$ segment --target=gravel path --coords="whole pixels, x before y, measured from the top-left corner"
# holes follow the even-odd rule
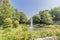
[[[55,37],[48,37],[44,38],[38,38],[34,40],[55,40]]]

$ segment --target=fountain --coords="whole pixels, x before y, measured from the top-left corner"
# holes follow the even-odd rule
[[[33,30],[33,21],[31,17],[31,21],[30,26],[28,29],[29,30]]]

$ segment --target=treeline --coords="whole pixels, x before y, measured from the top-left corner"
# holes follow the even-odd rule
[[[23,23],[23,24],[27,22],[27,18],[25,14],[22,12],[20,12],[16,9],[15,9],[12,7],[11,6],[9,3],[9,0],[1,0],[0,5],[1,3],[0,8],[0,27],[2,25],[4,27],[11,27],[13,24],[14,27],[18,25],[19,23]]]
[[[58,8],[54,8],[50,10],[45,10],[41,11],[37,14],[33,16],[33,23],[36,24],[50,24],[59,23],[60,21],[60,7],[56,7]]]
[[[5,25],[9,26],[13,26],[11,25],[16,26],[19,24],[29,24],[30,22],[30,18],[28,21],[28,19],[24,13],[22,12],[20,12],[16,9],[15,9],[12,7],[11,6],[9,3],[9,0],[4,0],[0,2],[1,6],[0,4],[0,25],[3,25],[4,28]],[[32,17],[33,19],[33,23],[36,24],[54,24],[54,22],[60,21],[60,7],[56,8],[54,8],[50,10],[45,10],[41,11],[37,14]]]

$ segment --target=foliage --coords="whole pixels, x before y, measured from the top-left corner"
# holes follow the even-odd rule
[[[37,23],[35,24],[39,23],[41,19],[39,14],[37,14],[33,16],[33,23]]]
[[[56,39],[56,40],[60,40],[60,36],[59,35]]]
[[[0,39],[2,40],[33,40],[36,36],[34,35],[38,33],[36,32],[32,31],[34,32],[30,31],[24,31],[22,28],[20,29],[21,28],[13,29],[8,28],[4,30],[0,36]],[[22,29],[22,30],[21,31],[21,29]],[[4,39],[2,39],[2,38],[3,38]]]
[[[20,18],[19,23],[22,23],[23,24],[27,22],[27,18],[25,14],[22,12],[20,12]]]
[[[26,15],[23,12],[19,12],[17,9],[15,9],[14,8],[10,6],[10,4],[9,4],[9,0],[6,0],[3,2],[3,4],[0,5],[0,27],[2,24],[3,28],[7,28],[3,30],[0,30],[0,40],[34,40],[35,38],[40,38],[40,37],[59,36],[60,35],[60,29],[57,28],[57,25],[47,25],[47,24],[52,24],[54,20],[55,21],[55,20],[60,20],[60,8],[55,8],[49,11],[49,10],[44,10],[39,12],[40,13],[33,16],[33,23],[37,24],[36,23],[40,25],[36,25],[40,27],[47,27],[45,29],[41,29],[42,30],[36,31],[36,30],[28,31],[27,26],[23,25],[21,26],[21,25],[19,25],[19,22],[20,24],[25,24],[27,22],[27,23],[30,23],[30,20],[27,20],[27,18]],[[12,28],[12,27],[16,27],[16,28]],[[54,17],[54,16],[56,16]],[[53,19],[55,19],[53,20]],[[28,22],[27,21],[28,21]]]
[[[41,21],[46,24],[52,24],[53,22],[52,17],[47,10],[46,10],[42,12],[41,17]]]
[[[21,26],[21,29],[19,27],[16,29],[13,28],[13,29],[12,28],[8,28],[4,30],[2,33],[0,33],[0,38],[1,40],[33,40],[37,38],[40,38],[40,37],[50,37],[50,36],[56,36],[57,35],[57,36],[60,35],[60,33],[59,33],[60,31],[59,31],[60,29],[55,28],[55,29],[45,29],[45,30],[40,30],[40,31],[24,31]],[[22,30],[21,29],[22,29]],[[2,39],[3,38],[3,39]]]
[[[60,19],[60,7],[56,8],[50,10],[52,11],[50,11],[52,16],[55,21],[59,21]]]
[[[15,28],[19,26],[19,21],[15,20],[13,23],[13,25]]]
[[[13,22],[15,20],[19,20],[20,17],[18,16],[20,16],[18,11],[19,10],[15,9],[14,8],[12,16]]]
[[[6,18],[4,21],[4,28],[11,27],[12,25],[12,20],[10,18]]]
[[[15,9],[10,5],[9,0],[4,0],[4,1],[1,1],[3,4],[0,5],[0,25],[2,25],[6,27],[12,25],[18,26],[19,22],[21,22],[21,23],[26,23],[27,22],[27,18],[23,12],[19,12],[17,9]],[[18,20],[18,22],[14,20]],[[14,22],[14,23],[13,22]],[[13,24],[12,23],[13,23]],[[16,25],[15,24],[16,24]]]
[[[1,23],[0,24],[3,25],[4,25],[4,20],[8,18],[12,18],[13,10],[14,9],[10,6],[9,1],[10,0],[4,0],[3,4],[1,5],[0,6],[0,19]],[[9,19],[9,21],[10,21],[10,20]]]
[[[3,21],[7,24],[12,24],[12,20],[9,18],[7,18]]]

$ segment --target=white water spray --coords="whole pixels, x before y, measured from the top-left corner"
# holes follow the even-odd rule
[[[30,28],[29,26],[28,30],[33,30],[33,19],[31,17]]]

